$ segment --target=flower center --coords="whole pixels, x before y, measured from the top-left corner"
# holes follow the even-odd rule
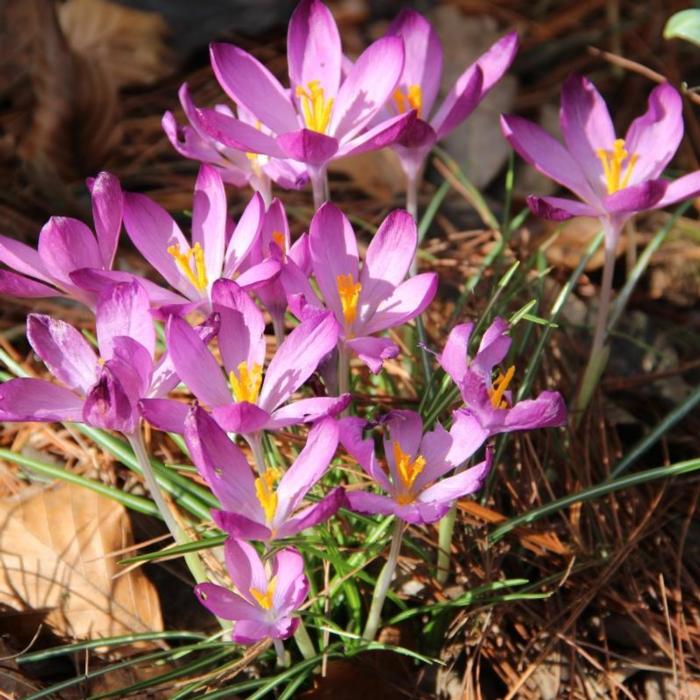
[[[418,476],[424,469],[426,461],[422,455],[418,455],[412,462],[409,455],[403,452],[398,441],[393,441],[392,445],[393,453],[396,469],[404,491],[397,499],[400,504],[406,504],[412,502],[415,498],[411,491],[415,481]]]
[[[229,381],[233,395],[237,402],[243,402],[256,403],[259,395],[260,388],[262,381],[262,365],[255,363],[250,368],[246,361],[243,361],[237,366],[237,370],[231,370],[229,373]]]
[[[608,194],[613,194],[618,191],[627,187],[635,165],[638,159],[638,154],[634,153],[630,155],[625,148],[625,143],[624,139],[615,139],[613,146],[613,150],[597,149],[596,154],[602,165]]]
[[[264,592],[254,588],[249,589],[251,596],[255,599],[259,606],[265,610],[271,610],[273,603],[273,598],[276,586],[276,577],[273,577],[268,584],[267,590]]]
[[[205,290],[208,285],[208,280],[206,272],[204,257],[204,252],[198,241],[192,246],[188,252],[183,253],[178,245],[173,245],[167,248],[167,252],[173,257],[178,267],[192,285],[200,292]],[[194,270],[191,264],[192,259],[194,262]]]
[[[255,480],[255,487],[256,495],[265,515],[266,520],[268,524],[272,522],[276,513],[278,502],[278,497],[275,488],[275,484],[280,475],[280,471],[274,468],[268,469]]]
[[[346,325],[350,325],[356,320],[357,314],[357,307],[362,286],[359,282],[355,283],[352,273],[338,275],[336,278],[337,287],[340,298],[343,313]]]
[[[508,408],[508,404],[504,398],[504,395],[514,376],[515,372],[515,366],[513,365],[506,371],[505,375],[500,372],[494,381],[492,388],[488,391],[491,403],[494,408],[501,409]]]
[[[396,88],[393,94],[393,99],[397,112],[402,114],[411,109],[415,109],[420,117],[422,108],[422,91],[420,85],[415,84],[408,87],[405,92],[400,88]]]
[[[322,134],[326,133],[330,120],[332,107],[334,102],[333,98],[325,99],[325,93],[318,80],[312,80],[304,87],[299,84],[296,88],[296,95],[300,100],[301,109],[306,127],[311,130]]]

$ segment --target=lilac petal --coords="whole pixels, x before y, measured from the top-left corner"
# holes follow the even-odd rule
[[[366,420],[356,417],[344,417],[339,422],[339,435],[340,441],[346,451],[357,461],[364,471],[386,491],[391,491],[392,487],[386,475],[379,465],[377,461],[374,449],[374,443],[372,439],[363,437],[363,432],[369,425]]]
[[[655,88],[649,95],[647,112],[632,122],[625,137],[625,148],[631,154],[637,154],[638,159],[632,171],[630,183],[634,184],[649,179],[655,179],[659,177],[676,152],[683,135],[682,99],[677,91],[668,83],[663,83]]]
[[[297,123],[296,112],[286,92],[270,72],[251,55],[233,45],[221,43],[213,43],[210,47],[211,64],[218,81],[222,87],[234,102],[243,106],[274,132],[281,133],[294,129]]]
[[[198,125],[208,137],[214,139],[229,148],[243,152],[260,153],[265,154],[271,157],[281,158],[285,157],[285,152],[273,137],[252,126],[232,116],[223,113],[215,109],[196,109],[197,121]]]
[[[211,163],[224,163],[224,160],[214,146],[214,141],[208,137],[203,137],[196,129],[186,125],[180,126],[171,112],[166,111],[161,120],[161,126],[171,144],[179,154],[186,158]],[[246,182],[246,176],[241,172],[243,186]]]
[[[153,358],[147,349],[137,341],[128,336],[116,336],[113,340],[113,357],[106,362],[132,400],[136,400],[146,396],[151,382],[151,376],[153,369]]]
[[[442,74],[443,52],[439,37],[428,20],[419,13],[411,9],[403,9],[390,25],[387,31],[388,35],[399,36],[403,39],[405,47],[405,62],[401,79],[400,86],[404,91],[414,84],[421,87],[421,109],[424,116],[430,113],[439,89],[440,79]]]
[[[601,214],[596,208],[578,201],[559,197],[541,197],[530,195],[527,198],[527,204],[533,214],[544,219],[554,221],[563,221],[578,216],[582,216],[595,217]]]
[[[360,132],[385,103],[395,88],[402,73],[404,61],[404,50],[403,41],[398,37],[383,37],[373,43],[360,55],[341,87],[334,104],[328,132],[345,142]],[[381,65],[381,70],[376,69]]]
[[[442,518],[449,510],[452,505],[448,502],[439,502],[435,501],[426,503],[418,500],[411,503],[404,505],[397,504],[395,512],[396,516],[408,523],[417,525],[434,523]]]
[[[92,210],[96,236],[104,268],[109,270],[112,266],[117,248],[122,223],[123,209],[123,193],[118,178],[110,173],[102,171],[91,183]]]
[[[146,259],[168,282],[172,286],[189,298],[198,297],[198,293],[179,269],[173,256],[168,253],[168,247],[177,246],[182,253],[188,253],[190,247],[177,224],[163,208],[144,195],[133,193],[124,193],[124,222],[127,233],[135,246]],[[79,267],[90,267],[88,264]]]
[[[251,588],[265,592],[268,586],[268,578],[263,563],[254,547],[250,544],[240,539],[229,537],[224,546],[225,561],[227,570],[235,587],[243,596],[252,601],[253,599],[249,592]]]
[[[292,518],[287,519],[285,523],[278,529],[277,536],[280,538],[290,537],[329,519],[342,507],[347,507],[348,503],[343,487],[336,487],[329,494],[320,501],[304,509]]]
[[[276,554],[273,564],[273,574],[276,578],[276,585],[273,597],[273,609],[281,614],[286,614],[298,608],[303,602],[308,592],[308,581],[304,574],[304,560],[301,554],[294,548],[288,547],[281,550]]]
[[[399,354],[399,349],[397,345],[388,338],[381,338],[370,336],[360,336],[344,341],[348,348],[358,355],[359,359],[365,363],[373,374],[377,374],[381,371],[384,361],[396,358]]]
[[[278,636],[284,632],[278,632],[276,626],[280,621],[273,623],[263,619],[259,620],[241,620],[236,622],[232,635],[233,642],[244,645],[250,645],[269,638],[283,638]]]
[[[239,363],[246,362],[249,366],[254,364],[263,365],[265,358],[264,317],[250,296],[231,280],[220,279],[216,281],[212,289],[212,299],[215,309],[220,315],[219,346],[226,371],[238,371]]]
[[[142,416],[152,425],[158,429],[167,432],[172,432],[178,434],[184,434],[185,420],[189,411],[188,405],[175,400],[158,398],[147,398],[141,400],[138,405],[139,410]]]
[[[266,411],[253,403],[245,402],[230,403],[223,405],[215,406],[212,413],[217,422],[228,432],[239,433],[244,435],[254,433],[267,428],[270,418],[270,414]]]
[[[537,125],[520,117],[501,115],[501,125],[504,136],[520,156],[541,173],[568,188],[586,202],[596,202],[597,198],[587,181],[581,168],[566,149],[550,135]]]
[[[237,223],[228,243],[225,254],[223,270],[223,277],[230,278],[255,244],[260,234],[264,219],[265,211],[264,201],[260,194],[256,192],[247,205]]]
[[[196,585],[194,591],[201,603],[211,612],[219,618],[231,620],[258,620],[262,614],[260,609],[233,592],[221,586],[205,582]]]
[[[614,214],[632,214],[654,208],[664,195],[667,187],[667,180],[649,180],[628,187],[606,197],[602,204],[606,210]]]
[[[310,165],[321,166],[331,159],[338,151],[339,143],[336,138],[305,128],[283,133],[277,137],[277,143],[282,150],[284,156]]]
[[[94,236],[88,227],[81,221],[66,217],[52,217],[42,229],[39,235],[38,252],[46,269],[50,269],[52,277],[64,284],[71,286],[70,272],[87,267],[102,268],[102,257]]]
[[[386,217],[372,239],[366,253],[364,266],[360,275],[362,305],[367,304],[374,311],[380,302],[392,294],[394,290],[404,279],[414,258],[417,244],[417,229],[414,219],[406,210],[396,210]]]
[[[0,294],[3,294],[14,297],[27,298],[38,298],[62,296],[62,293],[52,287],[7,270],[0,270]]]
[[[327,469],[334,455],[338,445],[339,433],[337,422],[331,418],[325,418],[314,425],[309,434],[304,448],[282,478],[277,488],[278,504],[276,522],[278,517],[283,519],[294,511],[299,503],[316,482],[320,479]]]
[[[337,416],[351,403],[351,394],[344,394],[338,397],[318,397],[296,400],[274,411],[266,425],[266,430],[278,430],[284,427],[301,423],[312,422],[326,416]]]
[[[442,502],[449,502],[475,492],[482,486],[490,470],[492,462],[492,452],[490,449],[484,461],[473,467],[453,476],[445,478],[423,491],[419,496],[420,501],[428,503],[433,501]]]
[[[654,208],[661,208],[671,204],[700,195],[700,170],[681,177],[672,182],[668,183],[665,193],[660,200],[655,203]]]
[[[309,238],[307,233],[303,233],[291,246],[288,252],[289,258],[304,272],[308,275],[310,275],[312,271],[312,264],[309,243]]]
[[[496,317],[492,322],[485,332],[482,338],[476,354],[470,364],[470,368],[482,376],[490,378],[493,367],[503,361],[511,345],[512,340],[508,334],[510,327],[507,321],[500,317]]]
[[[395,410],[390,413],[385,422],[389,430],[389,434],[384,441],[385,458],[394,477],[394,483],[397,483],[396,466],[393,453],[393,443],[397,442],[403,452],[412,458],[418,457],[423,431],[423,423],[419,414],[409,410]]]
[[[323,305],[312,288],[307,275],[297,266],[293,260],[289,259],[282,269],[279,279],[286,295],[290,310],[298,319],[304,317],[307,307],[312,307],[317,313],[321,313],[324,309]]]
[[[453,437],[438,423],[435,428],[424,435],[420,443],[419,453],[425,460],[425,466],[416,479],[413,486],[414,491],[418,492],[428,484],[433,482],[463,462],[467,458],[459,459],[460,455],[455,453]]]
[[[310,82],[317,80],[324,91],[324,99],[333,99],[338,91],[341,74],[341,41],[337,26],[330,10],[320,0],[302,0],[295,9],[289,21],[287,43],[289,74],[292,87],[301,86],[306,89]]]
[[[326,202],[315,214],[311,221],[309,235],[309,242],[313,268],[316,279],[326,305],[332,310],[339,322],[344,320],[343,312],[338,290],[338,276],[351,274],[353,283],[358,281],[358,254],[355,234],[347,217],[333,204]]]
[[[511,409],[507,413],[504,426],[506,430],[527,430],[535,428],[556,427],[564,425],[567,420],[567,409],[562,396],[558,392],[544,391],[536,399],[520,401]]]
[[[334,158],[338,158],[353,155],[357,155],[374,150],[378,150],[394,144],[398,142],[402,142],[407,133],[411,133],[413,125],[417,121],[415,110],[388,119],[344,142],[339,148]]]
[[[219,278],[222,273],[225,243],[227,205],[224,185],[220,175],[213,167],[203,164],[200,169],[195,186],[194,192],[192,214],[192,245],[199,243],[203,251],[207,277],[211,281]]]
[[[4,263],[12,270],[24,275],[48,282],[52,282],[52,277],[46,268],[42,259],[37,251],[29,246],[21,242],[5,236],[0,235],[0,262]]]
[[[591,81],[577,74],[572,74],[564,83],[561,96],[560,123],[564,141],[573,158],[577,160],[591,184],[601,197],[605,195],[606,188],[601,161],[597,154],[598,150],[611,150],[615,139],[615,130],[606,103]]]
[[[367,335],[376,333],[407,322],[421,313],[431,302],[437,290],[438,278],[436,273],[429,272],[419,274],[407,280],[397,287],[391,296],[380,303],[374,315],[362,328],[362,333]]]
[[[136,429],[139,417],[137,408],[132,402],[124,387],[106,363],[101,369],[98,379],[86,396],[83,408],[83,422],[95,427],[121,432],[127,435],[132,434]]]
[[[96,379],[97,358],[91,346],[79,331],[66,322],[44,315],[30,314],[27,319],[27,337],[34,350],[54,376],[67,386],[85,395]]]
[[[483,82],[484,78],[481,67],[477,63],[459,79],[453,90],[431,121],[431,125],[435,131],[437,140],[441,140],[466,119],[478,105],[483,96]],[[445,105],[450,105],[449,110]]]
[[[184,437],[193,460],[198,470],[220,502],[224,510],[235,512],[258,521],[263,513],[256,497],[253,474],[243,453],[218,425],[215,420],[200,407],[195,406],[189,412],[185,421]]]
[[[231,395],[220,368],[213,356],[195,330],[190,327],[184,320],[171,316],[167,331],[167,345],[175,368],[182,381],[202,402],[211,406],[225,405],[231,402]]]
[[[249,290],[258,290],[258,288],[263,287],[273,282],[279,275],[282,266],[277,260],[267,259],[247,269],[236,278],[236,283],[242,288]]]
[[[456,466],[460,465],[475,453],[484,443],[490,435],[488,428],[484,427],[474,414],[467,408],[453,412],[453,424],[450,431],[453,442],[447,459]]]
[[[332,315],[328,312],[302,322],[292,331],[281,344],[271,361],[264,379],[259,398],[260,407],[271,412],[285,401],[309,378],[325,355],[335,348],[338,338],[338,325]]]
[[[350,510],[365,514],[372,514],[391,515],[396,513],[397,505],[393,499],[387,496],[363,491],[349,491],[346,493]]]
[[[142,345],[152,358],[155,350],[155,329],[150,310],[150,302],[147,294],[137,281],[116,284],[109,288],[105,289],[98,300],[96,316],[96,333],[101,356],[106,360],[112,356],[114,338],[118,336],[128,336]]]
[[[474,324],[470,322],[455,326],[450,333],[444,347],[443,351],[438,358],[439,363],[456,384],[460,384],[464,377],[467,371],[467,356],[469,341],[474,328]]]
[[[224,532],[233,537],[243,539],[249,541],[258,541],[267,542],[274,538],[271,530],[265,525],[258,521],[237,513],[223,510],[212,509],[212,518],[215,524]],[[261,519],[264,517],[261,513]]]
[[[306,165],[302,163],[290,160],[285,160],[277,158],[271,158],[267,163],[262,166],[262,170],[267,177],[281,187],[286,189],[299,190],[304,188],[308,184],[309,178],[308,171]]]
[[[21,421],[37,421],[41,422],[68,421],[81,422],[82,416],[83,400],[67,389],[40,379],[28,378],[17,378],[0,384],[0,421],[16,422]]]

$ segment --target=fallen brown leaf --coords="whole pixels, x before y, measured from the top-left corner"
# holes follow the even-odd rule
[[[0,500],[0,602],[19,609],[50,609],[45,621],[61,635],[73,638],[95,638],[164,629],[156,589],[139,569],[117,577],[121,569],[110,554],[129,546],[134,542],[124,506],[89,490],[68,484],[56,486],[26,489],[20,496]]]

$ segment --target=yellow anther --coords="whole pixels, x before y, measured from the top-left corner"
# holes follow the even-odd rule
[[[286,242],[284,232],[276,230],[272,232],[271,237],[274,243],[279,247],[283,254],[286,254]]]
[[[206,289],[208,285],[208,281],[205,263],[204,252],[200,244],[197,241],[187,253],[183,253],[178,245],[173,245],[167,248],[167,252],[173,257],[178,267],[193,286],[200,292]],[[190,260],[194,260],[194,268],[193,270]]]
[[[392,445],[393,453],[396,469],[402,485],[407,493],[400,497],[404,499],[405,503],[411,502],[414,498],[410,493],[414,483],[419,474],[423,471],[426,461],[422,455],[418,455],[412,462],[409,455],[403,452],[398,441],[393,441]],[[406,501],[405,498],[411,499]],[[403,501],[399,500],[400,504]]]
[[[638,159],[638,154],[634,153],[630,155],[626,149],[624,139],[615,139],[613,146],[613,150],[597,149],[596,154],[601,162],[605,179],[608,194],[612,194],[628,186],[634,167]]]
[[[349,325],[355,321],[357,316],[357,307],[362,286],[359,282],[355,283],[352,273],[338,275],[336,278],[337,287],[346,324]]]
[[[408,87],[405,93],[399,88],[395,89],[393,96],[396,109],[398,113],[404,113],[410,109],[415,109],[420,117],[422,108],[422,91],[420,85],[415,84]]]
[[[271,610],[273,603],[273,599],[276,586],[276,577],[273,577],[269,583],[267,589],[264,593],[254,588],[249,589],[251,596],[255,599],[259,606],[265,610]]]
[[[273,468],[267,470],[259,477],[255,481],[255,485],[256,495],[265,515],[267,523],[272,522],[276,513],[278,502],[278,497],[275,489],[275,485],[280,475],[279,470]]]
[[[489,396],[493,407],[503,409],[509,406],[503,397],[515,374],[515,366],[510,366],[504,375],[501,373],[497,376],[493,383],[493,387],[489,391]]]
[[[296,87],[296,96],[300,98],[300,104],[306,127],[311,130],[320,133],[325,134],[330,121],[332,108],[334,102],[333,98],[325,99],[325,93],[318,80],[313,80],[308,82],[306,88],[300,85]]]
[[[262,365],[255,363],[250,368],[246,361],[242,361],[237,367],[237,370],[231,370],[229,373],[229,381],[233,395],[237,402],[243,402],[256,403],[258,398],[262,380]]]

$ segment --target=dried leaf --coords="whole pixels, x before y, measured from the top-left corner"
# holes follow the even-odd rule
[[[48,488],[27,488],[19,497],[0,500],[0,602],[16,608],[50,608],[46,622],[62,635],[75,638],[92,638],[163,629],[159,600],[154,587],[139,569],[116,577],[121,572],[112,553],[133,544],[130,524],[123,506],[89,490],[68,484],[61,484]]]

